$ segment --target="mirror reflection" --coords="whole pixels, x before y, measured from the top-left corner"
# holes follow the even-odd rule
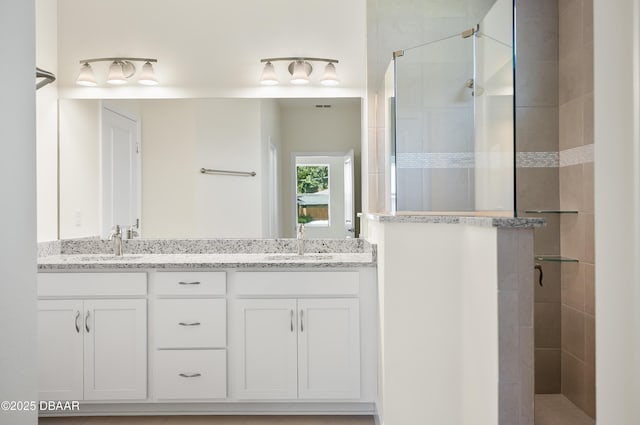
[[[355,235],[353,213],[360,209],[360,186],[361,98],[313,99],[209,99],[99,100],[60,99],[59,107],[59,196],[60,238],[107,237],[116,223],[133,237],[156,238],[263,238],[294,237],[300,204],[297,188],[296,165],[309,161],[323,161],[335,176],[335,183],[326,194],[339,198],[327,212],[324,230],[307,232],[308,237],[351,237]],[[203,168],[234,173],[200,173]]]

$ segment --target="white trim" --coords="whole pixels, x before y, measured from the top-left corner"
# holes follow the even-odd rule
[[[640,123],[638,119],[640,115],[640,0],[633,0],[633,85],[632,89],[633,95],[633,137],[633,204],[634,212],[633,216],[635,220],[633,224],[633,247],[634,251],[633,258],[638,259],[640,255],[640,221],[639,217],[640,211]],[[638,335],[640,328],[640,262],[634,261],[633,280],[635,283],[635,290],[633,304],[635,308],[634,327],[635,334],[634,343],[634,349],[636,360],[640,350],[640,338]],[[636,396],[640,395],[640,365],[637,361],[633,364],[635,369],[633,372],[635,388],[634,392]],[[634,407],[635,411],[633,415],[637,421],[640,417],[640,403],[635,403]]]
[[[229,402],[229,399],[217,402],[188,401],[175,403],[137,402],[129,402],[123,401],[116,403],[90,403],[81,402],[79,412],[64,411],[58,412],[42,412],[41,417],[78,416],[136,416],[159,415],[214,415],[218,414],[229,415],[346,415],[360,416],[375,414],[375,403],[359,402],[339,402],[335,403],[329,402],[291,402],[273,403]]]

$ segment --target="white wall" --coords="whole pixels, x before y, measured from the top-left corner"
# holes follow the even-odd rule
[[[263,237],[273,238],[279,237],[282,226],[282,216],[279,212],[281,201],[281,178],[279,169],[281,165],[280,156],[282,142],[280,132],[280,111],[276,101],[272,99],[264,99],[260,101],[261,144],[262,166],[262,219]],[[277,149],[277,169],[275,170],[270,170],[270,144]],[[272,218],[271,208],[272,204],[275,208],[276,216]],[[275,185],[271,174],[275,171]]]
[[[205,0],[183,0],[178,2],[167,0],[111,0],[107,2],[89,2],[82,0],[58,0],[60,81],[61,94],[66,97],[119,98],[268,97],[360,97],[364,95],[366,64],[366,0],[317,0],[295,3],[288,0],[257,1],[253,0],[237,0],[225,2]],[[151,88],[133,84],[117,88],[104,86],[108,62],[98,63],[93,67],[102,86],[92,89],[75,85],[81,59],[111,57],[115,55],[159,58],[155,69],[161,85]],[[286,62],[274,63],[284,83],[276,87],[263,87],[258,83],[262,69],[261,58],[300,56],[334,58],[340,61],[337,67],[341,84],[337,87],[327,88],[319,84],[324,64],[314,62],[313,84],[301,88],[287,83]],[[114,31],[114,22],[119,30]]]
[[[598,424],[640,424],[640,329],[640,231],[640,136],[638,122],[640,111],[640,18],[640,2],[636,0],[617,1],[614,8],[609,0],[594,0],[594,16],[595,170],[596,315],[596,410]]]
[[[444,224],[381,223],[368,220],[369,240],[378,244],[378,288],[380,327],[378,410],[383,424],[426,424],[455,425],[497,424],[498,410],[498,377],[497,234],[496,229]]]
[[[74,100],[60,99],[59,132],[59,156],[60,238],[73,238],[95,236],[100,235],[100,113],[101,109],[100,101],[90,100],[79,102]]]
[[[191,237],[208,238],[225,237],[258,238],[262,236],[262,181],[265,176],[262,167],[261,109],[259,100],[243,99],[196,99],[188,100],[141,101],[142,136],[142,218],[145,237]],[[256,171],[257,177],[244,177],[200,174],[201,168],[243,171]]]
[[[281,104],[281,123],[282,147],[281,159],[283,187],[282,195],[283,235],[287,237],[295,237],[294,202],[294,183],[295,177],[292,156],[292,152],[309,153],[345,152],[353,148],[356,167],[354,171],[356,189],[361,187],[360,169],[361,123],[361,109],[360,99],[341,100],[335,99],[330,102],[333,106],[329,108],[315,108],[315,103],[321,104],[326,103],[319,99],[317,103],[306,100],[299,103],[289,100]],[[361,211],[360,191],[356,191],[355,211]]]
[[[142,173],[142,222],[143,236],[150,238],[170,238],[263,237],[263,182],[265,174],[262,156],[266,137],[262,136],[261,101],[256,99],[194,99],[190,100],[148,100],[144,101],[118,100],[105,101],[111,108],[140,116],[141,125]],[[60,225],[62,238],[86,237],[100,235],[100,113],[102,101],[62,99],[60,103]],[[257,177],[244,177],[204,175],[199,172],[201,168],[248,171],[256,171]],[[264,125],[277,135],[277,115],[272,111],[269,123]]]
[[[38,233],[38,241],[50,241],[58,238],[58,192],[57,157],[58,153],[57,136],[57,115],[58,109],[57,102],[58,96],[57,81],[37,91],[36,100],[36,113],[37,157],[38,171],[37,175]],[[37,66],[56,75],[58,66],[57,31],[57,0],[36,0],[36,62]]]
[[[0,210],[0,220],[3,224],[0,248],[0,334],[2,338],[0,352],[0,400],[37,400],[36,381],[36,317],[36,184],[35,63],[35,2],[19,0],[3,0],[0,4],[0,50],[5,58],[0,70],[0,144],[2,151],[0,157],[0,190],[3,206]],[[31,425],[37,423],[37,411],[0,411],[0,424]]]

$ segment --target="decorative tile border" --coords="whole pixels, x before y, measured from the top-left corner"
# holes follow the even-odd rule
[[[475,168],[475,152],[443,153],[398,153],[396,156],[396,167],[399,169],[438,169],[461,168]]]
[[[559,166],[559,152],[517,152],[516,157],[516,168],[555,168]]]
[[[561,151],[560,154],[560,167],[590,163],[594,162],[594,145],[592,144],[586,145]]]
[[[506,168],[510,167],[512,155],[510,152],[468,152],[446,153],[397,153],[396,158],[396,168],[401,169],[448,169],[471,168]],[[593,144],[556,152],[516,152],[516,168],[555,168],[594,162],[594,153]]]

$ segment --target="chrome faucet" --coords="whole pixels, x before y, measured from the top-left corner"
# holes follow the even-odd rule
[[[109,238],[110,242],[112,239],[113,243],[114,255],[117,256],[122,256],[123,254],[122,243],[122,233],[121,229],[119,225],[115,225],[115,226],[110,235]]]
[[[132,239],[138,236],[139,236],[139,232],[137,231],[138,229],[136,225],[131,225],[127,230],[127,235],[126,239]]]
[[[300,255],[304,255],[304,223],[299,223],[297,229],[297,254]]]

